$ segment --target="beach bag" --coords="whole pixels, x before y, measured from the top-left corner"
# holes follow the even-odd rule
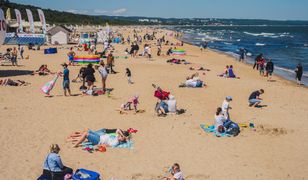
[[[85,169],[77,169],[73,176],[73,180],[99,180],[100,178],[100,174],[96,172]]]
[[[234,121],[228,120],[224,123],[224,127],[226,128],[226,134],[233,135],[231,136],[236,136],[240,133],[240,129],[238,124],[233,122]]]

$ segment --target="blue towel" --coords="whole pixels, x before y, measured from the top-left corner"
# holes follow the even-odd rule
[[[207,126],[204,124],[200,124],[201,129],[202,129],[207,133],[213,133],[215,136],[220,137],[231,137],[231,136],[225,133],[221,133],[217,132],[214,125],[208,126]]]

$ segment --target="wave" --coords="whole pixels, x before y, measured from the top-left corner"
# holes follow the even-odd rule
[[[259,43],[254,44],[257,46],[265,46],[267,44]]]

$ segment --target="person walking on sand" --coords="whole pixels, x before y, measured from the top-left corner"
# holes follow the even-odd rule
[[[267,82],[268,81],[271,81],[273,72],[274,70],[274,62],[273,64],[272,60],[268,60],[270,61],[266,63],[266,74],[268,78]]]
[[[300,85],[301,85],[301,80],[303,73],[303,67],[300,62],[297,66],[295,71],[296,75],[297,84]]]
[[[256,70],[259,70],[259,63],[258,62],[263,58],[263,54],[262,53],[260,54],[255,58],[255,62],[253,68],[254,70],[256,67]]]
[[[12,66],[16,66],[14,65],[18,66],[17,62],[17,58],[18,54],[16,47],[13,47],[12,53],[10,54],[12,54],[11,57]]]
[[[105,93],[106,89],[106,82],[108,75],[108,74],[107,70],[103,61],[100,62],[100,68],[99,66],[98,70],[101,75],[102,79],[102,88]]]
[[[133,82],[131,78],[132,75],[130,69],[128,68],[126,68],[126,75],[128,79],[128,83],[131,84],[133,84]]]
[[[115,74],[116,73],[113,69],[114,61],[114,57],[112,53],[112,50],[107,57],[107,66],[110,71],[109,73],[111,74]]]
[[[63,64],[62,65],[64,69],[62,74],[63,78],[63,84],[64,96],[67,96],[67,90],[70,97],[71,95],[70,85],[69,72],[68,65],[65,63]]]
[[[249,97],[249,106],[252,107],[258,107],[262,100],[260,97],[261,94],[264,94],[264,90],[262,89],[260,89],[260,90],[252,92],[250,96]]]

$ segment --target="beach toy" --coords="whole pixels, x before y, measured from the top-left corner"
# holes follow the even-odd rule
[[[41,89],[41,91],[47,95],[49,95],[50,92],[53,88],[59,76],[59,74],[57,74],[53,79],[45,84]]]
[[[75,56],[74,55],[74,60],[72,60],[76,63],[81,64],[99,64],[100,60],[100,56],[96,55],[86,55],[80,56],[82,55],[78,56],[79,55]]]
[[[254,123],[249,123],[249,127],[251,128],[255,128],[255,127]]]
[[[44,54],[56,54],[57,52],[57,48],[47,48],[49,49],[44,49]]]
[[[186,55],[186,51],[183,49],[173,49],[172,51],[172,55],[182,56]]]

